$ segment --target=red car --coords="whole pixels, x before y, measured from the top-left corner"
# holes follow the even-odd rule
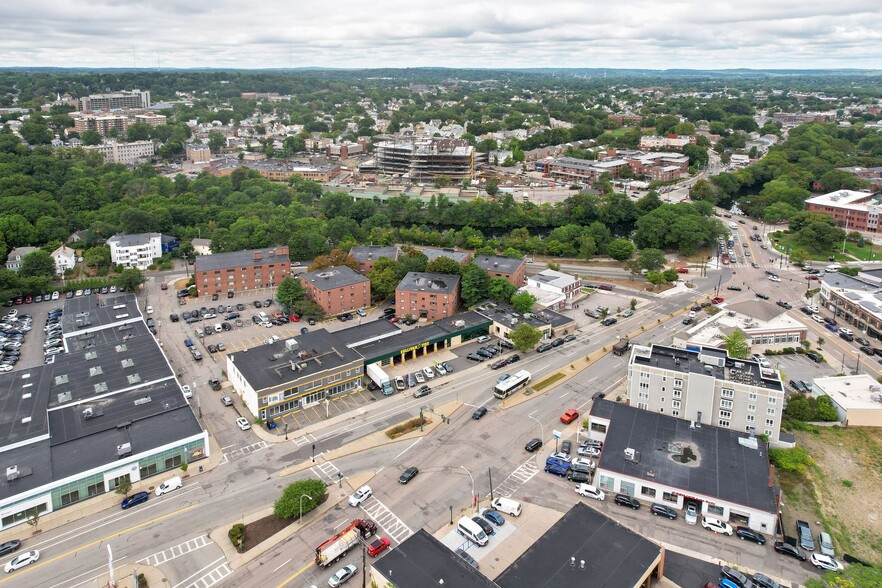
[[[24,303],[29,304],[33,302],[33,298],[31,295],[27,295],[24,299]]]
[[[568,424],[579,418],[579,412],[574,409],[569,409],[560,417],[560,421],[565,424]]]
[[[378,537],[369,545],[367,551],[369,556],[374,557],[378,556],[382,552],[390,546],[390,542],[388,538],[382,537]]]
[[[689,273],[689,270],[686,268],[677,268],[676,272],[682,274]]]
[[[721,297],[714,297],[711,301],[712,304],[719,304],[723,302],[725,298]]]
[[[291,322],[299,322],[300,318],[299,315],[295,314],[292,314],[288,316],[288,317]]]
[[[820,280],[818,276],[816,275],[808,275],[807,278],[807,280],[813,280],[818,281]]]

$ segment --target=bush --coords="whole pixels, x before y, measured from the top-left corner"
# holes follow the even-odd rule
[[[315,479],[305,479],[293,483],[287,486],[280,497],[274,504],[274,516],[285,519],[291,519],[307,513],[314,509],[326,499],[326,487],[323,481]],[[307,499],[301,499],[305,495]],[[300,511],[302,502],[302,513]]]
[[[839,419],[837,411],[829,396],[825,395],[817,398],[813,396],[802,394],[794,394],[790,399],[785,410],[785,416],[793,420],[807,422],[818,421],[833,422]]]
[[[244,543],[245,528],[244,524],[239,523],[232,526],[228,532],[228,536],[233,546],[239,549],[240,545]]]
[[[784,471],[800,474],[803,474],[807,465],[811,465],[812,461],[806,450],[801,447],[796,447],[791,449],[769,449],[769,455],[770,461],[778,468]]]

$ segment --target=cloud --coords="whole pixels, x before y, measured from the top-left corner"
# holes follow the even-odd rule
[[[624,3],[600,3],[595,0],[542,2],[515,0],[509,2],[397,0],[319,2],[315,0],[264,0],[259,3],[219,0],[208,3],[188,3],[175,0],[32,0],[4,5],[4,33],[0,41],[0,66],[121,67],[162,65],[166,67],[285,67],[296,65],[339,67],[594,67],[711,68],[758,67],[799,68],[838,67],[877,68],[882,61],[882,4],[876,0],[842,0],[836,3],[817,0],[702,0],[630,0]]]

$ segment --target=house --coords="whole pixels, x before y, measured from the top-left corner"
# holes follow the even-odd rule
[[[76,259],[76,251],[65,245],[63,245],[52,252],[52,256],[55,262],[56,268],[56,273],[59,275],[63,275],[66,270],[74,267]]]
[[[117,234],[106,241],[111,251],[111,260],[113,264],[121,265],[127,268],[134,268],[145,270],[158,258],[162,256],[162,235],[158,233],[144,233],[131,235]]]
[[[172,251],[180,246],[180,244],[177,238],[172,236],[166,235],[161,235],[161,249],[162,253],[171,253]]]
[[[196,255],[208,255],[212,254],[211,247],[212,242],[211,239],[195,238],[190,242]]]
[[[580,283],[579,279],[570,275],[551,269],[546,269],[536,275],[527,277],[527,287],[556,295],[563,298],[564,303],[557,303],[551,306],[553,310],[562,308],[566,302],[570,301],[580,292]]]
[[[37,250],[39,248],[27,246],[25,247],[19,247],[12,250],[9,254],[6,263],[6,268],[13,271],[18,271],[25,256]]]

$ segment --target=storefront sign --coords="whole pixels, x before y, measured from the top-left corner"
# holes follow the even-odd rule
[[[417,350],[417,349],[426,347],[430,344],[428,341],[406,348],[403,349],[399,352],[403,354],[407,352]]]

